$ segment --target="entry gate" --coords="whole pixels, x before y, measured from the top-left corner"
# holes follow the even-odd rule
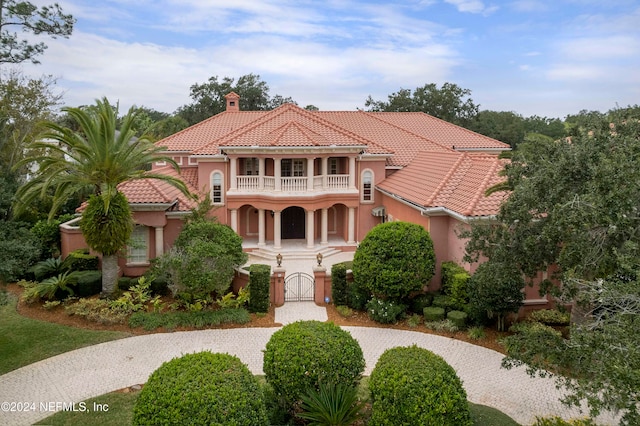
[[[298,273],[293,273],[287,276],[285,280],[285,302],[290,301],[314,301],[315,283],[314,277],[307,273],[297,272]]]

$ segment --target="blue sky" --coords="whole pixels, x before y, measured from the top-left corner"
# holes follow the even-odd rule
[[[70,106],[89,104],[103,95],[125,108],[142,105],[169,113],[190,102],[189,87],[212,76],[235,77],[250,73],[258,74],[270,87],[270,95],[290,96],[302,106],[313,104],[323,110],[352,110],[363,107],[368,95],[379,101],[401,88],[413,89],[424,84],[450,82],[472,91],[472,99],[484,110],[513,111],[526,116],[534,115],[563,118],[584,109],[601,111],[640,103],[640,2],[636,0],[408,0],[391,2],[348,0],[57,0],[64,10],[78,19],[73,35],[68,39],[44,40],[49,46],[37,67],[27,63],[21,67],[28,75],[50,74],[58,78],[58,86],[64,93],[64,103]],[[36,4],[51,4],[53,0],[31,0]]]

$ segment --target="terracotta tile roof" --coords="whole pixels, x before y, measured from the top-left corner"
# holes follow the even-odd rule
[[[258,146],[263,147],[277,146],[281,147],[286,146],[292,147],[303,146],[366,146],[368,151],[375,153],[390,153],[388,150],[376,143],[346,129],[340,127],[330,121],[324,119],[314,112],[308,111],[291,104],[286,104],[276,109],[265,113],[260,116],[254,116],[254,120],[215,140],[205,142],[198,148],[193,150],[193,155],[212,155],[220,153],[220,147]],[[243,113],[234,113],[240,115]]]
[[[491,186],[504,180],[498,173],[502,170],[506,160],[499,159],[496,155],[452,152],[420,152],[408,166],[398,171],[380,183],[377,187],[426,208],[442,207],[453,211],[463,216],[470,217],[494,215],[498,213],[500,205],[507,196],[507,192],[497,192],[485,198],[484,192]]]
[[[131,204],[170,204],[177,200],[178,202],[176,210],[181,211],[187,211],[197,206],[197,202],[187,197],[180,191],[176,188],[168,183],[157,179],[142,179],[123,183],[118,188],[127,198]],[[180,175],[171,167],[164,167],[153,170],[155,172],[181,178],[192,193],[197,193],[196,187],[197,181],[197,168],[186,168],[182,169]]]
[[[291,104],[286,104],[272,111],[253,111],[223,112],[162,140],[157,143],[171,151],[186,151],[196,155],[220,155],[220,147],[229,146],[342,146],[367,145],[366,154],[394,154],[386,163],[390,166],[407,166],[420,151],[440,151],[478,149],[509,149],[508,145],[423,113],[374,113],[359,111],[308,111]]]

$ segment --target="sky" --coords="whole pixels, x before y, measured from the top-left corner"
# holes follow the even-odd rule
[[[640,0],[403,0],[399,1],[333,0],[55,0],[78,20],[69,39],[38,37],[48,45],[39,65],[22,64],[22,71],[29,76],[53,75],[66,106],[88,105],[105,96],[112,102],[118,102],[123,112],[134,104],[169,113],[190,102],[189,89],[193,84],[206,82],[212,76],[237,78],[252,72],[269,85],[269,94],[293,98],[300,106],[313,105],[322,110],[353,110],[363,107],[368,96],[381,101],[400,89],[414,89],[433,82],[439,86],[448,81],[471,91],[471,99],[483,110],[512,111],[522,115],[560,118],[586,110],[606,111],[613,108],[640,104]],[[37,5],[52,4],[54,0],[30,0]]]

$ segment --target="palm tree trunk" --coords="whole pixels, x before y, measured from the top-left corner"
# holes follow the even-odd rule
[[[102,255],[102,294],[106,296],[112,295],[116,289],[116,285],[118,277],[118,257],[115,253],[114,255]]]

